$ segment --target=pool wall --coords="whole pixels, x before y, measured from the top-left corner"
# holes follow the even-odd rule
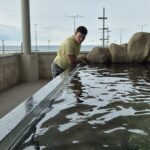
[[[79,65],[74,68],[70,68],[68,69],[63,73],[54,79],[36,93],[30,97],[5,116],[4,117],[0,119],[0,149],[6,150],[9,149],[14,149],[32,128],[32,127],[40,118],[44,113],[46,108],[49,106],[51,106],[53,102],[57,96],[63,89],[63,88],[71,79],[78,70],[80,67]]]

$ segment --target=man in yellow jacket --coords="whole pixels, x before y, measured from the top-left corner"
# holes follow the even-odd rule
[[[60,74],[65,70],[72,65],[74,65],[80,62],[78,61],[77,56],[79,55],[80,51],[81,44],[84,40],[86,36],[88,31],[87,31],[86,27],[82,26],[79,26],[76,30],[73,36],[70,37],[63,41],[59,48],[59,50],[58,50],[56,58],[55,58],[53,63],[51,67],[52,74],[53,78]]]

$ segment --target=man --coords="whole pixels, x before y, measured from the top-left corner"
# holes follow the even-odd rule
[[[69,67],[72,65],[75,65],[80,62],[77,58],[78,54],[79,56],[81,44],[84,40],[86,36],[88,31],[87,31],[86,27],[82,26],[79,26],[76,30],[73,36],[70,37],[65,40],[61,45],[57,53],[57,55],[51,67],[52,74],[53,78],[60,74],[64,71]]]

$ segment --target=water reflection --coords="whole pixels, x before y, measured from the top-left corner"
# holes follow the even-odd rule
[[[26,113],[30,112],[34,106],[34,101],[32,95],[25,103],[25,105]]]
[[[78,72],[73,79],[71,81],[68,87],[69,88],[71,88],[73,93],[74,93],[78,103],[81,103],[84,102],[80,99],[80,95],[81,96],[83,92],[83,88],[84,88],[82,85],[81,79],[78,74]]]
[[[20,149],[26,149],[30,148],[32,149],[79,150],[98,150],[102,149],[111,150],[146,150],[150,149],[150,127],[149,129],[150,119],[150,74],[149,67],[142,65],[127,65],[117,65],[85,66],[76,74],[72,80],[63,91],[63,93],[57,98],[52,106],[53,107],[43,118],[36,126],[34,131],[26,141],[25,140]]]

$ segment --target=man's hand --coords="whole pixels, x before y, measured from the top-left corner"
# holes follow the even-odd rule
[[[79,63],[76,57],[74,56],[76,55],[67,55],[68,58],[71,65],[77,65],[75,64]]]
[[[87,56],[86,54],[80,54],[77,59],[78,59],[78,60],[81,64],[86,65],[88,63]]]
[[[86,65],[88,62],[86,57],[84,56],[85,57],[80,57],[76,58],[75,55],[67,55],[70,63],[72,65],[77,65],[79,63],[83,64],[81,65]]]
[[[86,65],[87,64],[87,60],[82,60],[81,63],[82,65]]]

